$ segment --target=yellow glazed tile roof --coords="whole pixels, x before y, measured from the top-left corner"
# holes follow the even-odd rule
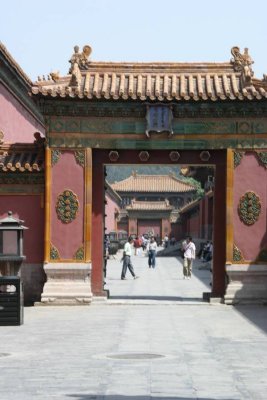
[[[139,175],[135,174],[121,181],[111,184],[114,191],[121,192],[171,192],[176,193],[196,191],[195,187],[187,183],[182,181],[171,175]]]
[[[222,64],[222,71],[217,71],[218,65],[209,65],[201,64],[198,69],[193,69],[192,64],[184,65],[184,71],[179,73],[180,66],[170,68],[170,65],[156,65],[151,64],[151,72],[148,72],[146,68],[130,72],[117,72],[115,64],[109,64],[110,68],[106,71],[107,65],[92,66],[92,71],[84,73],[81,78],[80,86],[71,86],[71,75],[58,79],[55,83],[51,80],[40,81],[35,83],[32,88],[32,93],[52,97],[65,97],[76,98],[125,100],[129,99],[147,101],[147,100],[168,101],[195,100],[193,101],[206,100],[231,100],[258,99],[267,98],[267,88],[259,85],[247,87],[242,86],[240,73],[235,72],[227,66]],[[125,65],[125,71],[129,68]],[[106,70],[102,73],[101,69]]]
[[[233,47],[231,51],[233,57],[229,62],[221,63],[208,63],[204,62],[192,63],[178,63],[156,62],[147,63],[125,62],[93,62],[88,59],[92,50],[87,44],[81,53],[76,45],[70,61],[71,67],[68,75],[61,78],[58,72],[51,73],[47,79],[39,77],[32,87],[32,94],[53,97],[67,97],[76,98],[126,100],[156,101],[213,100],[248,100],[267,98],[267,80],[266,76],[261,80],[254,78],[254,73],[251,66],[253,61],[248,53],[248,48],[242,54],[237,46]]]
[[[43,149],[33,148],[6,148],[0,151],[0,172],[37,172],[44,171],[44,153]]]
[[[32,81],[30,79],[25,73],[19,65],[11,55],[8,51],[7,49],[1,41],[0,43],[0,53],[2,53],[3,54],[5,58],[9,63],[17,72],[22,78],[29,86],[32,85]]]

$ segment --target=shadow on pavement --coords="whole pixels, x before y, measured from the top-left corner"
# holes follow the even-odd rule
[[[251,322],[265,333],[267,333],[267,306],[263,305],[235,305],[234,308],[237,311],[245,318]]]
[[[154,396],[146,395],[142,396],[114,395],[96,395],[76,394],[70,394],[66,396],[79,400],[218,400],[218,397],[217,399],[212,397],[186,397],[174,396],[176,397],[170,396]],[[235,400],[232,398],[220,398],[220,400]]]
[[[210,289],[210,287],[209,283],[212,279],[212,276],[210,271],[210,267],[207,266],[207,263],[200,262],[202,261],[198,259],[195,259],[193,263],[192,275],[195,277]],[[180,257],[175,257],[177,261],[179,261],[183,266],[183,259]]]

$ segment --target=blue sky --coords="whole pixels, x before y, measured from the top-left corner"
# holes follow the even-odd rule
[[[73,46],[77,44],[82,48],[87,43],[94,49],[90,57],[94,61],[160,61],[183,62],[203,61],[212,62],[228,62],[231,57],[231,46],[239,46],[242,51],[247,46],[254,61],[253,69],[256,77],[262,78],[263,73],[267,73],[267,53],[266,49],[267,33],[267,0],[200,0],[76,0],[53,1],[49,0],[42,2],[34,0],[13,0],[2,2],[1,10],[0,39],[30,78],[35,81],[38,75],[48,74],[52,71],[59,70],[62,76],[67,73],[69,66],[68,62],[73,52]]]

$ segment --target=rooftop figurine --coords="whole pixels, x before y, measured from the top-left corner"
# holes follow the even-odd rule
[[[243,83],[246,85],[251,85],[251,81],[254,74],[253,70],[252,70],[251,66],[254,62],[251,57],[248,53],[248,48],[245,48],[243,54],[240,53],[240,48],[236,46],[232,47],[231,52],[234,58],[231,59],[231,63],[233,64],[234,70],[238,72],[240,71],[242,75],[241,75],[243,79]]]
[[[92,49],[89,45],[85,45],[83,48],[83,50],[80,54],[79,50],[79,46],[76,45],[74,48],[74,52],[70,60],[68,61],[72,64],[71,65],[69,72],[72,73],[75,68],[75,63],[79,68],[81,70],[87,70],[89,67],[90,63],[88,60],[89,57],[92,51]]]

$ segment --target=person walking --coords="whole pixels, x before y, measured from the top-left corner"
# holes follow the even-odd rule
[[[144,252],[146,250],[147,246],[147,239],[144,234],[143,234],[141,238],[141,242],[142,242],[141,246]]]
[[[169,244],[169,238],[167,234],[166,234],[163,240],[164,247],[167,248]]]
[[[147,249],[148,251],[148,262],[149,268],[155,268],[156,264],[156,259],[157,243],[155,240],[154,236],[152,236],[149,241]]]
[[[183,271],[184,279],[190,279],[191,277],[192,271],[193,261],[195,258],[196,249],[195,245],[192,240],[192,237],[188,237],[186,240],[186,243],[184,243],[184,258]]]
[[[128,239],[124,246],[123,257],[123,265],[121,275],[121,280],[125,280],[126,279],[125,275],[126,277],[127,267],[134,279],[138,278],[139,277],[135,275],[134,269],[131,261],[132,249],[133,238],[130,235]]]
[[[138,235],[134,240],[135,255],[139,255],[140,254],[139,250],[140,250],[142,246],[142,241],[140,237],[139,239]]]

